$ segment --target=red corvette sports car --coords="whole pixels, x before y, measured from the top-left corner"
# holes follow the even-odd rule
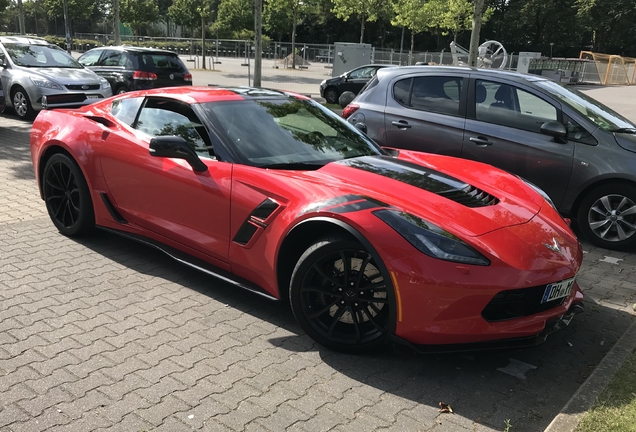
[[[64,236],[84,235],[96,226],[155,246],[181,262],[271,299],[288,300],[302,329],[319,343],[343,351],[366,351],[388,342],[401,342],[414,347],[447,349],[532,344],[544,340],[547,334],[568,323],[584,298],[575,280],[582,261],[582,250],[573,232],[540,190],[519,178],[485,164],[436,155],[383,149],[332,112],[304,96],[259,89],[173,88],[127,93],[75,110],[42,111],[34,122],[31,137],[31,154],[40,190],[53,223]]]

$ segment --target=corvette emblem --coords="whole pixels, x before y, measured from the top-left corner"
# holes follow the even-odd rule
[[[174,74],[170,74],[169,77],[172,81],[174,78]]]
[[[552,242],[552,244],[543,243],[544,246],[549,249],[555,252],[562,254],[562,250],[561,250],[560,246],[557,241],[556,238],[553,237]]]

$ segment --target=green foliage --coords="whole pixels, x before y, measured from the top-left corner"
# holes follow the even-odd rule
[[[442,10],[439,6],[440,2],[435,0],[431,1],[423,0],[397,0],[393,5],[393,9],[395,13],[394,18],[391,22],[394,26],[405,27],[415,34],[420,33],[436,26],[439,21]]]
[[[120,18],[122,22],[128,24],[139,34],[141,33],[141,29],[151,23],[158,21],[159,17],[159,10],[157,0],[120,0]]]
[[[472,29],[472,21],[474,10],[474,5],[472,1],[466,0],[433,0],[439,3],[439,10],[441,11],[440,20],[438,27],[444,30],[443,35],[452,34],[455,42],[458,35],[464,31]],[[487,8],[483,11],[482,22],[485,23],[492,17],[495,9]]]
[[[364,31],[366,22],[374,22],[383,16],[388,17],[392,11],[392,7],[389,0],[333,0],[333,6],[332,10],[337,17],[347,21],[352,16],[358,17],[361,22],[361,42],[363,41]]]
[[[69,16],[73,19],[82,21],[83,20],[89,20],[96,7],[96,0],[68,0],[68,8]],[[60,18],[64,16],[63,7],[63,0],[43,0],[43,9],[50,18]]]
[[[220,35],[228,37],[235,37],[239,34],[244,34],[245,29],[253,32],[254,24],[254,6],[252,0],[221,0],[219,4],[217,21],[214,25],[214,30],[218,30]]]

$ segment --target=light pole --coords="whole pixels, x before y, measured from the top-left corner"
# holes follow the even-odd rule
[[[550,59],[552,59],[553,48],[554,42],[550,42]]]

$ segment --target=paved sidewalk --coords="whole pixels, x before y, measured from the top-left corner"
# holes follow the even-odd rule
[[[151,249],[102,232],[80,241],[60,236],[47,217],[32,174],[28,144],[29,125],[8,115],[0,116],[0,431],[223,431],[383,431],[502,431],[509,419],[515,432],[544,430],[633,321],[632,303],[636,303],[636,254],[612,252],[585,244],[584,265],[578,279],[586,294],[586,312],[576,316],[569,327],[551,336],[544,345],[525,350],[475,354],[422,356],[397,349],[366,356],[336,354],[317,345],[300,330],[286,306],[246,293],[185,267]],[[456,414],[439,414],[438,402],[450,403]]]

